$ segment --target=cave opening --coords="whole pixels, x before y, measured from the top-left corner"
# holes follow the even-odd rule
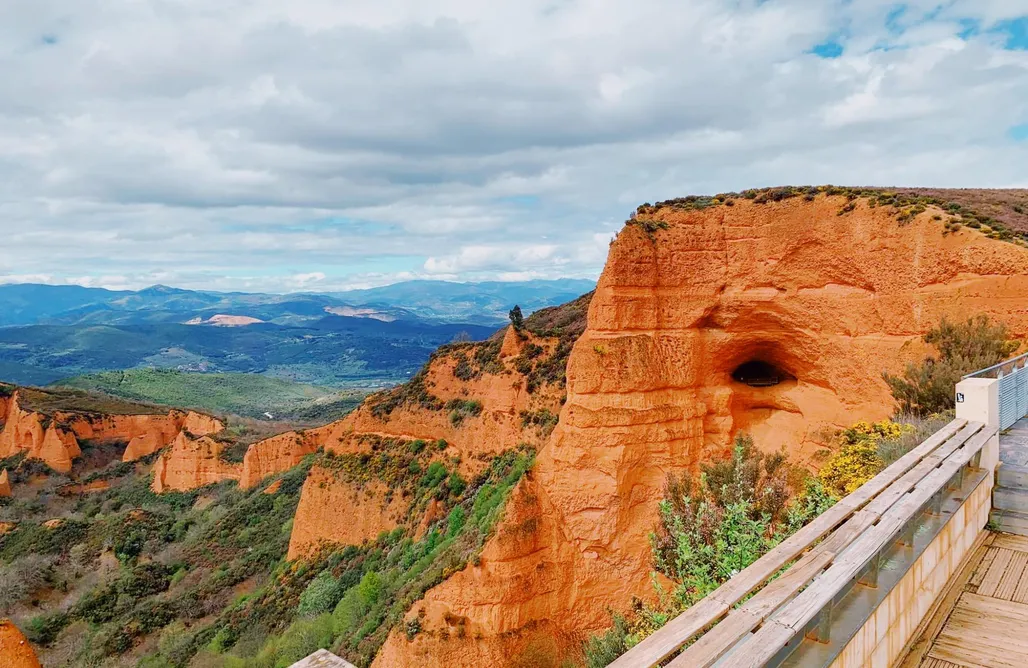
[[[785,381],[795,379],[792,375],[772,364],[763,360],[755,359],[746,362],[737,367],[731,377],[737,382],[754,387],[772,387]]]

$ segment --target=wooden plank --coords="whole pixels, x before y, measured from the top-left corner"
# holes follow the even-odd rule
[[[1028,606],[969,593],[964,593],[958,602],[949,620],[929,654],[933,658],[965,666],[985,666],[1001,668],[1023,668],[1028,659],[1028,634],[1023,633],[1028,623]]]
[[[968,424],[965,420],[955,419],[900,458],[877,475],[845,498],[860,507],[875,497],[950,438]]]
[[[1015,552],[1004,548],[995,548],[995,555],[987,573],[978,588],[976,593],[983,596],[991,597],[995,596],[997,589],[1002,578]]]
[[[925,656],[949,618],[958,599],[984,559],[996,534],[986,531],[982,531],[969,551],[970,555],[946,584],[915,633],[911,642],[904,652],[902,660],[896,664],[897,668],[916,668],[920,665],[929,666],[935,661],[941,664],[946,663],[939,660],[931,659],[925,660]]]
[[[981,563],[972,576],[967,585],[974,591],[980,586],[992,563],[995,558],[997,551],[996,547],[990,547],[984,556]],[[995,546],[995,538],[992,545]]]
[[[962,668],[959,664],[955,664],[935,658],[927,658],[922,665],[921,663],[922,668]]]
[[[920,509],[961,467],[965,466],[996,430],[990,428],[952,454],[942,465],[927,476],[913,491],[887,511],[875,526],[854,541],[828,569],[800,594],[772,617],[771,621],[799,632],[859,571],[870,557],[881,549],[907,521],[914,517]],[[775,655],[783,647],[768,629],[773,626],[766,624],[740,647],[726,658],[725,666],[761,665]]]
[[[868,504],[866,509],[881,515],[898,500],[945,460],[949,456],[968,441],[985,426],[981,423],[973,422],[968,424],[901,477],[897,481]]]
[[[1002,533],[997,533],[994,542],[995,546],[1017,551],[1028,552],[1028,537]]]
[[[1028,563],[1028,553],[1017,551],[1011,551],[1012,556],[1009,563],[998,584],[994,596],[996,598],[1009,601],[1013,598],[1017,587],[1020,582],[1026,566]]]
[[[608,668],[627,668],[652,667],[674,652],[701,631],[725,616],[728,610],[756,589],[784,566],[798,557],[824,536],[841,525],[862,507],[937,449],[972,424],[962,420],[953,420],[844,499],[791,536],[720,587],[699,603],[694,605],[611,664]],[[975,423],[975,431],[981,428],[981,423]]]
[[[1021,578],[1016,587],[1011,600],[1020,603],[1028,603],[1028,567],[1022,574]]]

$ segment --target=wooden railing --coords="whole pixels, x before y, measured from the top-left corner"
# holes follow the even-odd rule
[[[961,483],[968,467],[977,468],[982,449],[997,433],[997,427],[956,419],[697,603],[609,665],[613,668],[650,668],[659,664],[688,644],[693,643],[666,665],[675,668],[702,668],[720,661],[719,666],[761,666],[782,658],[796,638],[810,637],[825,643],[830,632],[832,604],[857,582],[875,583],[881,554],[897,540],[910,540],[913,523],[926,512],[938,514],[943,494]],[[778,578],[770,579],[788,565]]]

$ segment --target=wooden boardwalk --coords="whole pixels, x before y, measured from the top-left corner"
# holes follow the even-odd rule
[[[1028,538],[1006,534],[992,533],[970,558],[944,597],[942,604],[902,664],[903,668],[912,668],[919,665],[925,668],[1028,668]]]

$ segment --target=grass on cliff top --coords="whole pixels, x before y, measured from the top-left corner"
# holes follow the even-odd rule
[[[171,407],[188,408],[216,414],[231,414],[258,419],[266,419],[265,413],[269,413],[277,420],[316,424],[328,423],[340,418],[358,406],[367,393],[359,390],[334,390],[263,375],[235,373],[194,373],[163,369],[133,369],[104,372],[65,379],[51,387],[55,390],[69,388],[91,391],[130,400]]]
[[[142,401],[135,401],[101,392],[67,387],[51,388],[16,387],[8,385],[6,392],[18,391],[20,403],[23,409],[50,415],[59,411],[92,414],[131,415],[154,415],[167,413],[169,408]]]
[[[852,202],[858,198],[867,200],[872,207],[890,207],[901,224],[910,220],[929,206],[938,207],[953,217],[956,223],[985,231],[990,238],[1028,244],[1028,189],[1014,189],[1000,190],[978,189],[883,188],[826,186],[786,186],[717,194],[712,196],[691,196],[641,205],[626,224],[639,226],[652,238],[657,229],[666,229],[666,223],[636,216],[653,214],[661,208],[673,208],[683,210],[700,210],[716,206],[733,206],[736,201],[745,199],[760,205],[800,197],[810,201],[821,195],[846,197],[850,201],[838,214],[843,215],[852,209]],[[948,229],[953,224],[947,220]]]

